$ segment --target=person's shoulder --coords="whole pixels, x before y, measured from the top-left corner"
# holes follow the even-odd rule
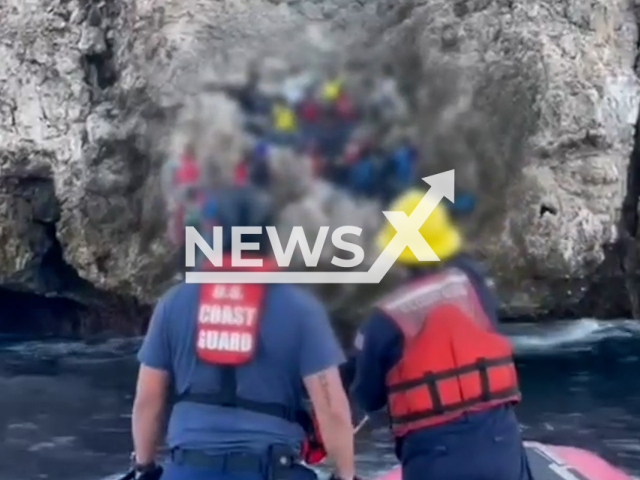
[[[361,338],[366,337],[380,337],[382,338],[395,335],[400,331],[395,321],[385,312],[377,308],[376,307],[362,324],[358,330],[358,333]]]
[[[272,303],[279,309],[281,315],[286,318],[292,320],[299,325],[305,325],[309,327],[316,327],[329,322],[328,312],[319,298],[312,292],[302,287],[288,284],[280,284],[271,286]]]
[[[458,267],[464,271],[475,275],[482,278],[486,278],[488,276],[489,272],[487,268],[480,260],[476,259],[469,254],[465,252],[463,252],[456,257],[452,263],[454,267]]]
[[[283,306],[292,310],[303,311],[324,311],[324,306],[318,297],[312,292],[300,286],[289,284],[277,284],[271,286],[271,294],[276,300],[288,302]]]
[[[189,284],[183,281],[171,287],[161,295],[157,303],[158,306],[162,306],[162,308],[168,309],[181,301],[186,297],[190,297],[193,292],[199,288],[199,284]]]

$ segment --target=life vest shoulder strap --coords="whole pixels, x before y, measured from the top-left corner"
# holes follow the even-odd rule
[[[312,426],[312,421],[309,414],[304,410],[296,410],[275,402],[264,402],[252,400],[237,396],[237,367],[233,366],[221,366],[221,387],[218,391],[202,393],[193,392],[189,389],[175,397],[174,401],[174,405],[182,402],[187,402],[232,408],[237,408],[280,418],[290,422],[300,424],[305,431]]]
[[[430,311],[438,305],[447,302],[463,299],[475,294],[472,283],[466,274],[460,269],[453,267],[448,267],[441,271],[427,275],[411,282],[381,299],[376,306],[390,317],[400,328],[405,335],[411,337],[419,332]]]

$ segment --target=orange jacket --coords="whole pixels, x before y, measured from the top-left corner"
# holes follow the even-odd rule
[[[394,436],[401,437],[412,431],[452,421],[467,412],[484,410],[501,404],[518,402],[521,397],[510,343],[506,338],[494,331],[468,278],[458,269],[450,269],[409,285],[409,289],[384,299],[379,307],[391,317],[403,333],[404,339],[403,357],[387,374],[388,407]]]

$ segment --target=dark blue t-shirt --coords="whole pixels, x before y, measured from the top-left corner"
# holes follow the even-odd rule
[[[302,408],[304,391],[303,378],[343,362],[344,355],[336,339],[324,307],[311,293],[293,285],[270,285],[265,298],[255,360],[237,368],[238,395],[244,398],[260,401],[281,403],[291,408]],[[304,437],[302,427],[279,418],[244,410],[185,402],[174,405],[168,427],[167,442],[169,446],[203,450],[212,453],[236,451],[263,451],[273,443],[286,443],[297,449]],[[180,284],[168,291],[157,304],[146,337],[138,355],[139,361],[148,367],[165,370],[170,373],[176,394],[183,393],[188,387],[194,392],[214,392],[218,390],[220,369],[216,366],[206,365],[196,358],[195,347],[197,311],[200,286],[196,284]]]

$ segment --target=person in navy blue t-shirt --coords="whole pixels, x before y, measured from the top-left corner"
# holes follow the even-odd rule
[[[290,479],[294,480],[315,479],[315,473],[297,462],[309,426],[302,423],[306,393],[311,401],[327,454],[336,464],[335,478],[350,480],[354,478],[353,431],[349,403],[341,382],[338,368],[345,358],[331,328],[325,308],[311,293],[296,286],[284,284],[180,284],[172,287],[158,302],[138,356],[140,367],[132,421],[137,469],[144,473],[155,469],[157,445],[161,438],[162,414],[173,396],[175,402],[169,416],[167,442],[171,452],[170,459],[164,467],[163,480],[237,479],[242,480]],[[253,187],[235,187],[215,194],[206,208],[208,219],[223,227],[223,250],[230,252],[230,229],[234,226],[267,226],[270,222],[270,208]],[[270,269],[266,235],[247,235],[242,241],[259,243],[258,258],[263,259],[264,269]],[[224,262],[228,268],[229,257],[225,253]]]

